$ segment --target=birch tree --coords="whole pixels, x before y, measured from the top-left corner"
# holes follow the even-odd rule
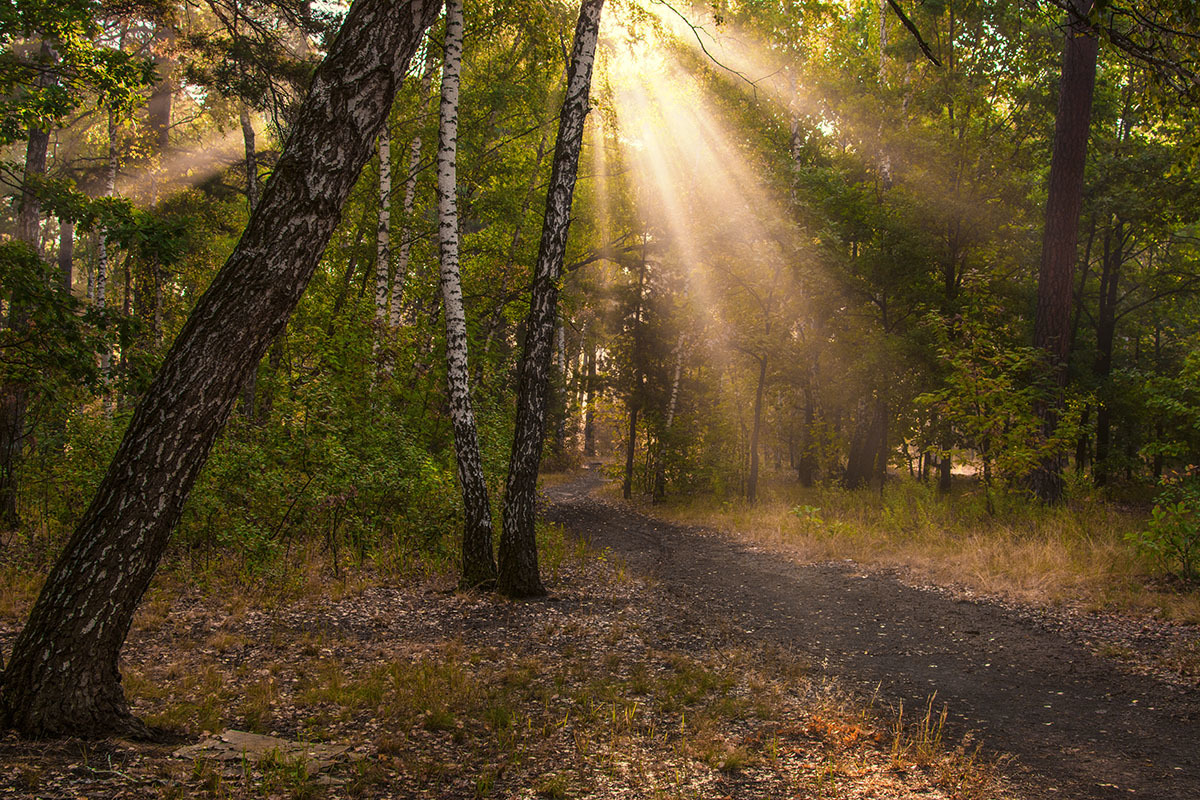
[[[492,553],[492,519],[479,448],[476,424],[470,393],[468,362],[468,341],[461,283],[459,256],[459,222],[456,197],[457,177],[458,103],[463,41],[463,13],[461,0],[447,0],[440,112],[437,188],[439,219],[440,280],[444,303],[445,318],[448,390],[459,480],[464,504],[465,522],[462,544],[462,585],[469,587],[492,585],[496,578],[496,568]]]
[[[586,116],[589,109],[591,76],[604,0],[583,0],[575,33],[548,192],[539,253],[534,272],[524,348],[519,368],[516,420],[506,488],[502,534],[500,539],[498,590],[514,598],[545,595],[538,568],[535,534],[535,490],[544,434],[548,380],[551,367],[552,343],[557,312],[558,284],[565,256],[571,209]]]
[[[189,317],[136,410],[108,471],[48,578],[14,647],[0,689],[0,724],[28,736],[147,735],[147,728],[130,713],[119,678],[118,657],[138,603],[150,582],[196,478],[243,385],[300,299],[340,218],[342,206],[366,160],[421,36],[440,11],[441,0],[360,0],[352,6],[299,111],[273,175],[237,246]]]

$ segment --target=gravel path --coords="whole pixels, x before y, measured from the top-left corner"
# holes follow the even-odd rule
[[[952,739],[971,731],[990,752],[1015,756],[1018,776],[1032,796],[1082,798],[1125,797],[1200,800],[1200,693],[1150,677],[1131,675],[1058,632],[997,603],[962,599],[905,585],[887,575],[863,573],[852,564],[797,565],[770,553],[748,549],[715,532],[664,523],[589,496],[602,480],[591,472],[579,481],[550,489],[547,517],[625,559],[630,569],[653,578],[693,607],[707,609],[748,634],[803,652],[840,679],[886,701],[922,710],[936,692],[935,708],[948,707]]]

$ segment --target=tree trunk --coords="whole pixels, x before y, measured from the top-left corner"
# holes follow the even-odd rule
[[[815,482],[816,465],[816,443],[814,439],[815,411],[815,400],[811,377],[805,379],[803,388],[804,402],[804,427],[800,445],[801,449],[797,461],[797,477],[802,486],[808,488],[813,486]]]
[[[68,220],[60,220],[60,239],[57,260],[62,280],[64,291],[69,294],[73,291],[74,273],[73,269],[74,253],[74,237],[75,227],[74,223]]]
[[[752,504],[756,502],[757,496],[759,469],[759,441],[761,430],[761,420],[768,359],[765,354],[759,357],[759,372],[756,390],[750,444],[750,461],[746,492],[748,502]]]
[[[415,201],[417,177],[421,159],[422,139],[419,132],[412,139],[409,146],[409,158],[405,180],[402,207],[403,223],[407,228],[400,238],[391,290],[391,308],[389,322],[393,329],[402,323],[402,305],[404,288],[407,282],[408,268],[411,255],[412,235],[411,228]],[[436,59],[433,48],[427,48],[426,61],[421,84],[421,98],[418,116],[418,124],[428,108],[433,71],[436,65]]]
[[[535,534],[535,489],[544,431],[546,396],[559,284],[565,254],[571,208],[586,115],[588,111],[591,77],[603,0],[582,0],[569,69],[547,199],[539,254],[534,273],[524,351],[519,369],[516,423],[506,488],[503,525],[499,554],[499,591],[513,597],[541,596],[545,593],[538,570]]]
[[[463,12],[461,0],[446,0],[446,21],[443,74],[441,92],[437,187],[439,214],[439,245],[441,260],[441,285],[445,309],[447,368],[450,408],[459,478],[464,505],[465,521],[462,544],[462,569],[461,584],[465,587],[492,585],[497,577],[492,548],[492,520],[471,398],[468,364],[468,340],[460,276],[456,165],[458,130],[459,79],[463,44]]]
[[[594,408],[596,400],[597,375],[596,370],[596,349],[594,344],[589,344],[587,348],[585,374],[585,399],[583,417],[584,456],[592,457],[596,455],[595,441]]]
[[[637,426],[639,413],[637,402],[631,401],[628,411],[628,418],[629,422],[622,487],[622,497],[627,500],[631,499],[632,494],[633,472],[636,449]]]
[[[1052,436],[1060,415],[1069,346],[1072,275],[1075,260],[1084,181],[1084,174],[1099,41],[1087,18],[1094,0],[1072,0],[1064,53],[1047,198],[1042,252],[1039,270],[1034,344],[1046,352],[1053,374],[1053,396],[1037,408],[1045,437]],[[1032,488],[1044,503],[1058,503],[1062,498],[1064,457],[1062,453],[1048,453],[1031,477]]]
[[[389,320],[388,313],[391,234],[390,213],[392,187],[391,176],[390,134],[386,121],[378,139],[379,178],[378,183],[379,202],[376,245],[375,276],[376,280],[375,293],[375,310],[374,317],[377,328],[377,334],[381,335],[386,324]],[[443,85],[443,112],[445,109],[445,89]],[[447,9],[452,4],[447,1]],[[458,215],[455,211],[455,222]],[[445,224],[444,217],[441,224]]]
[[[243,104],[240,109],[240,123],[243,135],[247,186],[246,190],[248,212],[251,216],[257,207],[260,191],[257,161],[255,132],[248,108]],[[248,419],[254,418],[258,371],[257,367],[250,372],[242,393],[241,414]]]
[[[1096,339],[1097,355],[1092,369],[1100,394],[1097,405],[1095,456],[1093,478],[1096,486],[1107,485],[1109,474],[1108,464],[1111,440],[1111,397],[1108,391],[1112,365],[1116,323],[1116,310],[1121,266],[1124,260],[1124,225],[1118,219],[1105,237],[1102,268],[1100,278],[1100,295],[1096,321]]]
[[[665,463],[666,447],[671,438],[671,430],[674,420],[677,404],[681,376],[687,341],[685,335],[681,333],[676,344],[675,360],[667,408],[665,414],[662,435],[659,440],[659,454],[657,459],[653,493],[653,497],[656,502],[662,500],[666,493],[665,474]]]
[[[19,465],[26,431],[27,387],[18,383],[6,382],[0,386],[0,527],[11,530],[20,524],[17,502],[18,488],[16,472]],[[29,130],[17,223],[17,237],[40,256],[41,205],[34,184],[45,175],[49,138],[48,131],[32,126]],[[48,42],[42,41],[38,59],[45,69],[36,81],[39,89],[47,88],[53,84],[53,71],[49,68],[58,58]],[[7,327],[25,336],[29,327],[27,312],[10,298]]]
[[[362,0],[351,7],[325,61],[317,70],[271,180],[238,245],[197,304],[137,408],[103,481],[45,584],[14,647],[0,694],[0,722],[27,736],[144,735],[147,729],[131,716],[120,683],[117,659],[139,601],[149,584],[189,492],[248,375],[283,326],[308,283],[340,216],[341,208],[367,158],[412,54],[441,7],[439,0]]]

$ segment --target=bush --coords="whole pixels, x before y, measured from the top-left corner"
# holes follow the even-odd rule
[[[1160,490],[1146,530],[1130,534],[1126,537],[1140,553],[1151,558],[1160,570],[1200,584],[1200,468],[1192,467],[1186,474],[1163,477]]]

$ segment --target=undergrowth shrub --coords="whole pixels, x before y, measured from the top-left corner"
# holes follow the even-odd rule
[[[1144,529],[1128,534],[1126,538],[1140,554],[1151,559],[1158,570],[1200,584],[1200,468],[1192,467],[1188,472],[1164,477],[1147,525]]]

